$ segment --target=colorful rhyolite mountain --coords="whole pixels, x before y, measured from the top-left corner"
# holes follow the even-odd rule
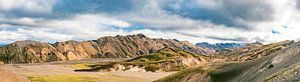
[[[172,39],[165,39],[149,38],[142,34],[138,34],[134,35],[120,36],[122,35],[102,37],[96,40],[84,41],[81,42],[77,41],[73,41],[59,42],[53,44],[34,41],[18,41],[14,43],[0,47],[0,61],[3,63],[27,63],[48,62],[55,61],[78,60],[85,59],[100,58],[130,58],[137,57],[144,54],[148,54],[156,52],[161,49],[167,47],[172,47],[191,52],[192,53],[205,55],[206,54],[214,53],[214,50],[206,48],[199,47],[192,44],[186,41],[180,41]]]

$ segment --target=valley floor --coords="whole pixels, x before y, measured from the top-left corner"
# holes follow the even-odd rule
[[[75,69],[70,66],[76,63],[91,62],[105,62],[123,60],[125,59],[99,59],[97,60],[91,60],[79,61],[59,62],[46,63],[34,64],[10,64],[2,65],[1,64],[0,69],[8,70],[26,77],[33,82],[88,82],[138,82],[150,82],[152,81],[174,73],[175,72],[152,72],[132,71],[128,71],[124,72],[124,71],[104,72],[78,72],[72,71]]]

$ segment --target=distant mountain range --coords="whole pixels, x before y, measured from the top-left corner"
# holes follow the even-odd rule
[[[219,43],[211,44],[207,42],[203,42],[201,43],[197,43],[196,45],[200,47],[204,47],[214,49],[220,49],[235,48],[239,48],[244,47],[248,44],[246,43]]]
[[[173,39],[149,38],[142,34],[137,34],[135,35],[130,35],[124,36],[118,35],[113,37],[113,36],[102,37],[96,40],[84,41],[80,42],[78,41],[73,41],[59,42],[52,44],[28,40],[24,41],[19,41],[0,47],[0,60],[3,63],[28,63],[47,62],[56,61],[77,60],[85,59],[102,58],[130,58],[137,57],[141,55],[153,53],[157,51],[166,47],[172,47],[191,52],[192,53],[205,55],[206,54],[214,53],[215,51],[211,49],[196,46],[191,43],[187,41],[180,41]]]
[[[0,46],[4,46],[6,44],[0,44]]]

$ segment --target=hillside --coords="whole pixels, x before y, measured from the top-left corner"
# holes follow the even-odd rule
[[[300,42],[295,43],[292,41],[285,41],[259,46],[250,46],[249,45],[250,49],[246,48],[241,48],[240,50],[247,49],[239,56],[233,54],[242,53],[234,51],[228,55],[224,55],[224,52],[222,55],[226,56],[225,58],[230,59],[226,62],[220,63],[211,63],[210,65],[206,66],[197,67],[189,69],[184,70],[172,75],[168,76],[156,81],[157,82],[266,82],[264,81],[271,82],[277,81],[282,82],[289,82],[297,80],[295,77],[299,77],[297,70],[299,70],[298,64],[300,61],[297,55],[300,50],[299,45],[300,47]],[[244,58],[249,58],[246,60],[240,60]],[[238,60],[231,60],[236,58]]]
[[[184,51],[176,48],[167,47],[162,49],[157,52],[141,56],[134,58],[130,60],[118,62],[114,62],[106,64],[98,64],[100,65],[95,64],[89,65],[87,66],[92,68],[84,69],[78,69],[75,71],[97,71],[101,70],[112,71],[125,71],[134,69],[142,71],[153,71],[151,72],[160,71],[178,71],[198,65],[207,63],[211,59],[207,56],[199,55]]]
[[[220,52],[219,53],[215,55],[217,55],[217,57],[226,58],[229,60],[227,61],[245,61],[252,60],[263,57],[263,56],[267,56],[271,54],[272,53],[276,52],[285,48],[289,46],[295,42],[293,41],[286,40],[286,41],[277,42],[269,44],[264,45],[259,43],[255,43],[247,44],[245,47],[233,49],[224,49],[216,52]]]
[[[56,61],[77,60],[85,59],[102,58],[130,58],[137,57],[144,54],[149,54],[157,51],[165,47],[174,47],[179,49],[188,51],[196,54],[200,54],[204,55],[207,54],[214,53],[214,50],[209,49],[196,46],[186,41],[179,41],[172,39],[157,39],[149,38],[142,34],[135,35],[130,35],[124,36],[118,35],[113,37],[111,36],[103,37],[96,40],[86,41],[78,42],[80,41],[73,41],[59,42],[52,44],[26,40],[28,41],[18,41],[14,43],[0,47],[0,60],[3,63],[30,63],[45,62]]]
[[[215,79],[215,81],[221,81],[219,80],[230,82],[238,81],[253,82],[263,82],[261,81],[268,82],[290,82],[299,81],[299,78],[300,74],[298,70],[300,70],[299,66],[300,60],[300,55],[299,57],[300,51],[300,42],[297,42],[291,46],[268,56],[254,61],[251,61],[239,64],[233,66],[229,66],[223,69],[216,71],[213,75]],[[233,75],[231,74],[230,78],[226,77],[221,77],[233,72],[241,72]],[[243,77],[247,77],[248,78],[243,78]]]

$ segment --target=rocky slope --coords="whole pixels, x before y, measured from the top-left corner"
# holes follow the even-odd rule
[[[236,82],[240,81],[249,82],[292,82],[299,81],[300,74],[299,69],[300,71],[299,65],[300,67],[300,42],[298,42],[280,51],[270,55],[266,57],[261,58],[254,61],[251,61],[234,65],[226,67],[222,69],[218,70],[212,74],[215,79],[214,81],[219,81]],[[222,77],[222,76],[230,75],[230,77]],[[232,74],[232,72],[236,72],[236,74]],[[243,78],[246,77],[248,78]]]
[[[118,35],[114,37],[110,36],[100,38],[96,40],[77,42],[79,41],[74,41],[58,42],[54,44],[45,43],[41,42],[29,41],[18,41],[14,43],[4,46],[0,47],[0,60],[3,63],[29,63],[44,62],[55,61],[76,60],[96,58],[130,58],[139,56],[145,54],[149,54],[157,51],[165,47],[174,47],[183,50],[189,51],[196,54],[205,54],[214,53],[214,50],[209,49],[196,46],[186,41],[179,41],[172,39],[157,39],[149,38],[142,34],[138,34],[136,35],[130,35],[124,36]]]
[[[299,68],[300,62],[299,58],[300,50],[300,42],[295,43],[292,41],[284,41],[282,42],[275,43],[259,46],[260,45],[251,46],[251,49],[245,48],[241,49],[245,51],[239,56],[230,56],[239,59],[237,60],[231,60],[226,62],[212,63],[210,65],[193,68],[182,71],[167,77],[160,79],[155,82],[289,82],[300,81],[296,78],[300,76]],[[245,58],[250,58],[251,59],[243,60],[239,60]],[[231,58],[227,54],[225,58]],[[234,52],[229,54],[237,53],[241,52]]]
[[[293,41],[286,40],[286,41],[277,42],[269,44],[264,45],[260,43],[255,43],[247,44],[245,47],[233,49],[224,49],[220,51],[216,51],[219,53],[216,55],[222,58],[222,57],[228,59],[228,61],[246,61],[255,59],[270,55],[272,53],[276,52],[285,48],[289,46],[295,42]]]
[[[63,54],[57,51],[57,49],[53,46],[47,43],[44,43],[32,41],[19,41],[2,47],[0,47],[0,59],[2,62],[3,63],[32,63],[46,61],[44,62],[51,61],[59,61],[66,60],[66,56]]]

